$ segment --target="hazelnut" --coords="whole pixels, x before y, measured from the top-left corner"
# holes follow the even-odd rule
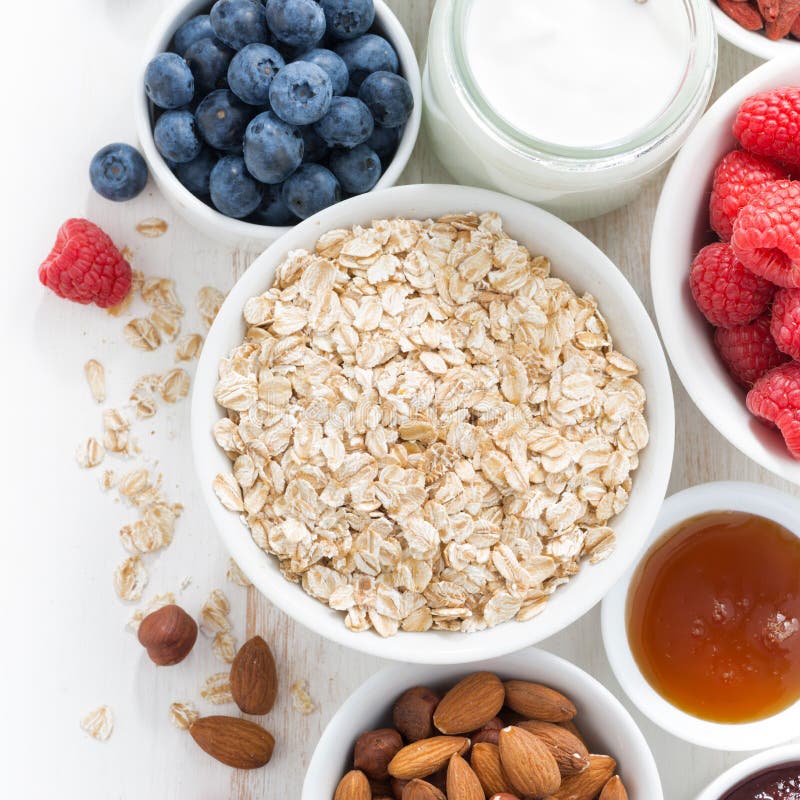
[[[150,614],[142,620],[138,632],[138,640],[146,649],[151,661],[160,666],[170,666],[180,662],[191,652],[197,637],[198,629],[195,620],[177,605],[167,605]]]
[[[388,779],[388,765],[394,756],[403,746],[403,742],[399,733],[393,729],[388,728],[364,732],[356,741],[354,756],[354,768],[363,772],[371,779],[377,781],[384,781]]]
[[[441,699],[433,691],[425,687],[415,687],[404,692],[396,702],[393,711],[393,720],[395,726],[408,743],[434,736],[433,714]]]
[[[506,726],[499,717],[494,717],[486,723],[479,729],[469,734],[469,736],[473,745],[482,742],[486,742],[497,745],[499,737],[499,730]]]

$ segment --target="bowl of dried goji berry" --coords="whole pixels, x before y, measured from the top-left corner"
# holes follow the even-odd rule
[[[718,34],[735,46],[765,60],[799,51],[800,39],[800,0],[709,0]]]

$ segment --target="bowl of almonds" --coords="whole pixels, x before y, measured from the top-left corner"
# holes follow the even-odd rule
[[[603,253],[569,225],[526,203],[484,190],[452,186],[404,186],[345,201],[299,225],[257,259],[229,294],[204,345],[194,389],[192,419],[195,462],[212,519],[238,564],[263,595],[307,627],[345,646],[404,662],[459,663],[513,652],[561,630],[595,605],[636,558],[665,495],[672,460],[674,414],[668,369],[651,321],[631,286]]]
[[[542,650],[529,651],[472,665],[468,668],[391,666],[372,677],[345,702],[326,728],[312,758],[303,787],[302,800],[466,800],[542,798],[556,800],[662,800],[663,793],[655,761],[641,732],[623,706],[596,680],[572,664]]]

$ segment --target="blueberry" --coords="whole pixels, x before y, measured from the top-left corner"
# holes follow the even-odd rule
[[[379,126],[375,126],[372,136],[366,142],[367,146],[376,152],[384,165],[388,164],[393,157],[398,147],[400,136],[400,130],[397,128],[384,128]]]
[[[186,49],[185,58],[194,76],[197,96],[202,97],[216,89],[226,88],[227,71],[234,52],[217,39],[205,38],[195,42]]]
[[[230,88],[240,99],[249,104],[264,106],[268,104],[270,85],[280,69],[285,66],[285,61],[277,50],[266,44],[255,43],[246,46],[237,53],[233,58],[228,69],[228,81]]]
[[[379,180],[382,170],[379,156],[364,143],[350,150],[337,150],[332,153],[328,166],[340,183],[343,189],[350,194],[362,194],[371,190]]]
[[[373,134],[374,124],[372,116],[366,105],[355,97],[334,97],[331,102],[330,111],[315,125],[315,130],[327,145],[347,148],[351,148],[366,141]]]
[[[367,32],[372,25],[375,17],[374,0],[320,0],[326,18],[328,33],[339,39],[353,39]]]
[[[372,34],[367,34],[356,39],[340,43],[335,50],[347,65],[350,75],[350,91],[356,94],[364,79],[371,73],[381,71],[398,72],[399,64],[397,55],[393,47],[387,40],[380,36]]]
[[[183,57],[187,49],[198,40],[205,38],[213,38],[215,35],[209,15],[205,14],[193,17],[179,27],[174,36],[173,43],[173,50]]]
[[[326,29],[326,22],[323,10],[315,0],[268,0],[266,7],[266,20],[270,30],[278,40],[286,44],[307,49],[313,48],[322,39]]]
[[[244,158],[248,169],[253,176],[264,183],[275,184],[283,181],[293,173],[302,162],[304,149],[304,143],[300,130],[278,118],[273,112],[264,112],[255,117],[248,126],[244,138]]]
[[[284,67],[273,81],[270,88],[269,99],[271,108],[281,119],[294,125],[302,125],[311,124],[321,119],[328,111],[331,105],[332,93],[331,81],[326,72],[316,65],[302,61],[296,61]]]
[[[263,190],[263,199],[260,205],[248,220],[254,223],[262,225],[277,226],[285,226],[294,224],[299,220],[286,206],[282,198],[282,184],[266,185]]]
[[[174,165],[173,171],[180,182],[194,195],[202,197],[209,195],[209,183],[211,171],[219,159],[217,155],[210,148],[204,147],[196,158],[188,162]]]
[[[156,147],[162,156],[175,164],[189,162],[198,156],[202,148],[202,142],[199,136],[194,116],[190,111],[167,111],[159,117],[154,128],[154,139]]]
[[[225,156],[219,160],[212,170],[210,176],[210,194],[213,205],[224,215],[235,218],[243,218],[249,215],[260,205],[262,197],[261,188],[256,180],[248,173],[243,158],[236,156]]]
[[[342,95],[346,92],[349,81],[349,73],[346,65],[342,59],[333,51],[321,48],[317,48],[302,54],[298,60],[314,64],[324,70],[330,78],[334,95]]]
[[[198,128],[203,139],[214,149],[240,152],[245,130],[253,114],[253,109],[243,103],[229,90],[221,89],[211,93],[201,101],[195,113]]]
[[[130,145],[122,143],[114,143],[104,147],[95,154],[90,165],[90,180],[95,191],[106,199],[119,202],[129,200],[141,193],[147,183],[148,173],[146,164],[140,153]]]
[[[303,164],[284,184],[282,194],[283,199],[287,207],[297,216],[304,219],[338,202],[341,198],[341,188],[337,179],[327,168],[317,164]]]
[[[225,44],[236,50],[240,49],[251,43],[261,43],[266,42],[268,34],[263,7],[255,0],[217,0],[212,7],[210,13],[211,23],[217,38]]]
[[[408,120],[414,105],[414,101],[410,85],[404,78],[391,72],[381,71],[370,74],[363,82],[357,95],[367,106],[372,114],[376,124],[388,128],[393,128],[401,126]]]
[[[180,56],[174,53],[160,53],[149,62],[146,69],[144,82],[146,94],[155,105],[164,109],[175,109],[187,104],[193,99],[195,88],[195,79],[186,61]]]
[[[328,146],[316,132],[312,126],[306,126],[301,131],[304,142],[304,151],[303,162],[308,163],[312,162],[317,163],[324,161],[329,156],[330,150]]]

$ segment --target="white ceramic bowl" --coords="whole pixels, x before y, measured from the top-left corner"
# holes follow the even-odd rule
[[[342,775],[352,767],[352,753],[355,740],[364,731],[391,725],[391,708],[397,697],[408,688],[422,685],[441,690],[448,688],[473,671],[484,670],[495,672],[502,678],[529,680],[549,685],[569,697],[579,709],[576,721],[592,752],[606,753],[617,759],[619,772],[632,800],[662,800],[663,793],[655,761],[643,735],[630,715],[616,698],[596,680],[578,667],[545,651],[531,649],[514,655],[473,664],[469,669],[445,666],[396,666],[383,669],[367,681],[346,700],[327,726],[315,750],[304,781],[301,800],[327,800],[332,797]]]
[[[721,157],[737,145],[730,129],[740,104],[748,97],[763,90],[800,83],[800,52],[794,57],[774,60],[761,66],[734,85],[709,110],[692,133],[673,164],[662,192],[655,218],[651,249],[651,283],[656,315],[663,341],[677,374],[695,404],[714,427],[744,454],[781,477],[800,485],[800,463],[791,457],[778,431],[760,422],[747,411],[744,390],[732,379],[713,345],[713,330],[697,308],[690,293],[688,277],[690,264],[701,247],[715,239],[708,226],[708,202],[714,169]]]
[[[560,631],[595,605],[635,559],[661,506],[670,473],[674,440],[674,408],[668,369],[654,327],[637,295],[619,271],[588,239],[554,216],[524,202],[485,190],[456,186],[421,185],[399,187],[354,198],[333,206],[295,227],[257,259],[230,292],[204,344],[193,391],[192,432],[195,463],[212,520],[238,564],[266,597],[303,625],[340,644],[378,656],[408,662],[439,663],[467,662],[515,651]],[[588,291],[597,298],[619,348],[641,365],[641,380],[648,394],[647,416],[652,441],[642,454],[628,508],[614,523],[618,536],[618,546],[612,557],[595,566],[586,565],[567,585],[558,589],[544,613],[525,623],[510,623],[469,635],[446,632],[406,633],[383,639],[373,633],[353,633],[346,628],[341,615],[305,594],[299,586],[282,579],[275,559],[261,552],[236,514],[223,509],[211,488],[215,474],[230,470],[230,461],[215,443],[210,431],[222,414],[213,397],[219,360],[242,341],[245,329],[242,313],[245,301],[270,287],[277,267],[291,249],[312,248],[321,234],[331,229],[370,223],[372,219],[399,217],[426,218],[459,211],[499,211],[507,231],[534,252],[551,257],[554,274],[570,282],[578,293]]]
[[[797,737],[800,701],[779,714],[759,721],[741,724],[727,724],[705,721],[678,709],[656,692],[640,671],[630,647],[627,634],[627,600],[631,582],[638,564],[632,567],[606,597],[602,606],[602,635],[607,656],[618,681],[638,708],[656,724],[676,736],[694,744],[712,749],[732,751],[754,750],[777,745]],[[671,496],[665,501],[655,525],[649,533],[647,548],[651,546],[673,527],[685,520],[708,511],[727,510],[747,512],[774,520],[800,536],[800,499],[775,489],[754,483],[734,482],[717,482],[695,486]]]
[[[177,28],[184,22],[210,6],[213,0],[178,0],[160,18],[147,44],[136,88],[135,117],[138,138],[153,179],[170,204],[180,216],[203,233],[232,246],[266,247],[291,228],[259,225],[227,217],[197,198],[183,186],[167,165],[154,144],[150,105],[143,88],[145,67],[153,57],[167,48]],[[397,51],[400,63],[400,72],[409,82],[414,100],[414,110],[405,126],[394,158],[381,177],[373,191],[390,187],[396,183],[408,162],[418,137],[422,110],[421,80],[419,66],[410,40],[404,28],[384,0],[374,0],[376,12],[375,29],[391,42]]]
[[[735,46],[760,58],[766,60],[799,52],[800,41],[790,38],[786,38],[775,41],[771,40],[761,31],[750,31],[745,29],[723,12],[713,0],[707,0],[711,3],[715,26],[720,36]]]
[[[732,767],[712,782],[697,796],[696,800],[724,800],[728,793],[749,779],[769,770],[793,763],[800,762],[800,743],[786,746],[770,749],[746,759]]]

